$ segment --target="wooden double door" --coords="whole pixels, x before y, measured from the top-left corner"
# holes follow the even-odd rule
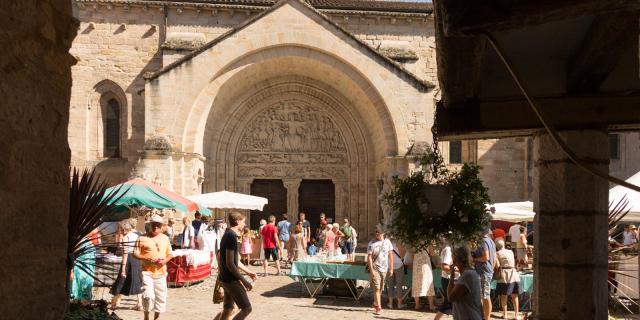
[[[298,220],[297,216],[299,212],[305,212],[307,220],[311,221],[312,231],[314,235],[319,222],[320,215],[323,211],[331,221],[335,221],[335,188],[334,183],[330,180],[302,180],[298,190],[298,212],[289,213],[289,221],[294,223]],[[250,222],[251,229],[258,229],[260,219],[266,219],[270,215],[274,215],[278,221],[282,219],[282,214],[287,212],[287,190],[284,186],[283,181],[279,179],[255,179],[251,186],[251,194],[267,198],[269,202],[262,211],[252,211]]]

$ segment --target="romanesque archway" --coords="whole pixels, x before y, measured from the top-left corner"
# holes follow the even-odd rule
[[[369,206],[373,205],[367,201],[368,186],[375,184],[371,142],[366,132],[352,112],[348,99],[335,92],[328,86],[310,78],[296,77],[284,77],[264,82],[264,86],[236,103],[224,124],[219,121],[210,121],[206,136],[213,138],[212,132],[220,132],[204,146],[208,161],[205,165],[205,175],[215,179],[216,184],[206,186],[212,189],[230,189],[249,193],[251,184],[257,179],[281,180],[287,190],[287,211],[294,215],[301,209],[298,202],[300,185],[303,180],[330,180],[335,187],[335,206],[332,210],[336,219],[347,218],[363,226],[370,224]]]

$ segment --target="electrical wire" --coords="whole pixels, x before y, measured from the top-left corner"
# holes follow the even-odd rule
[[[512,65],[501,49],[496,40],[490,33],[484,33],[494,50],[507,69],[516,84],[528,102],[534,112],[548,133],[557,145],[559,146],[572,162],[580,168],[594,175],[602,178],[618,185],[620,185],[640,193],[640,187],[618,178],[612,176],[599,170],[588,164],[582,162],[561,137],[552,124],[549,123],[546,116],[542,110],[538,108],[532,97],[529,95],[528,91],[515,72]]]

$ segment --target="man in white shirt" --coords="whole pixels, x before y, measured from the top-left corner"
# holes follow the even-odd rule
[[[394,265],[393,247],[390,241],[384,237],[384,232],[381,226],[377,225],[375,233],[375,239],[369,242],[367,253],[367,262],[371,278],[371,286],[374,292],[374,306],[376,315],[380,315],[382,311],[381,296],[381,290],[386,278],[394,276],[393,263]]]
[[[509,238],[509,240],[511,244],[511,248],[515,250],[517,242],[519,238],[520,234],[520,227],[523,225],[519,223],[516,223],[510,227],[508,232]]]

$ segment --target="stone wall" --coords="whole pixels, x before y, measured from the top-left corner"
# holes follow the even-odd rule
[[[493,202],[503,202],[522,201],[528,198],[527,183],[526,179],[527,175],[526,150],[527,142],[526,138],[514,138],[479,140],[477,142],[477,163],[482,168],[480,176],[483,181],[488,188],[490,197]]]
[[[88,6],[75,7],[75,15],[81,22],[77,37],[70,52],[78,59],[77,65],[72,68],[73,76],[72,96],[70,110],[69,143],[72,150],[72,165],[79,167],[94,167],[114,184],[126,180],[132,167],[138,158],[138,151],[144,145],[144,73],[159,69],[163,64],[158,50],[163,31],[161,27],[165,14],[159,10],[146,10],[141,7],[126,8],[122,6]],[[102,94],[115,94],[122,109],[120,126],[121,154],[119,158],[106,158],[103,149],[102,131],[103,127],[100,100]]]
[[[159,49],[170,35],[195,35],[209,42],[263,11],[255,9],[196,8],[169,6],[147,6],[110,3],[75,2],[75,15],[82,22],[71,52],[78,59],[78,63],[73,69],[73,80],[69,135],[69,141],[72,151],[72,165],[80,167],[95,167],[115,184],[127,179],[135,164],[144,143],[144,115],[145,109],[143,76],[145,72],[154,71],[190,52],[190,50],[165,50]],[[330,13],[331,18],[360,39],[377,48],[398,48],[403,52],[411,51],[419,59],[403,61],[403,65],[419,77],[436,83],[435,56],[432,19],[425,16],[419,17],[383,16],[383,17]],[[110,159],[103,153],[102,118],[100,107],[100,97],[103,92],[120,91],[121,106],[127,111],[122,114],[121,132],[122,150],[120,158]],[[418,117],[431,117],[426,114],[419,114]]]
[[[626,132],[624,133],[619,133],[619,154],[621,156],[617,159],[610,159],[610,164],[609,169],[611,175],[623,179],[627,179],[636,173],[640,171],[640,133],[636,132]]]
[[[45,0],[37,1],[5,0],[0,3],[0,41],[4,51],[0,58],[0,66],[3,71],[0,92],[3,98],[0,107],[0,179],[0,200],[3,204],[0,223],[4,227],[0,237],[3,261],[0,265],[0,274],[4,278],[0,290],[0,317],[4,319],[61,319],[66,299],[65,285],[66,281],[65,262],[67,242],[66,230],[68,213],[70,151],[67,141],[71,79],[70,66],[76,61],[67,53],[76,34],[76,23],[71,16],[71,3],[67,0]]]

